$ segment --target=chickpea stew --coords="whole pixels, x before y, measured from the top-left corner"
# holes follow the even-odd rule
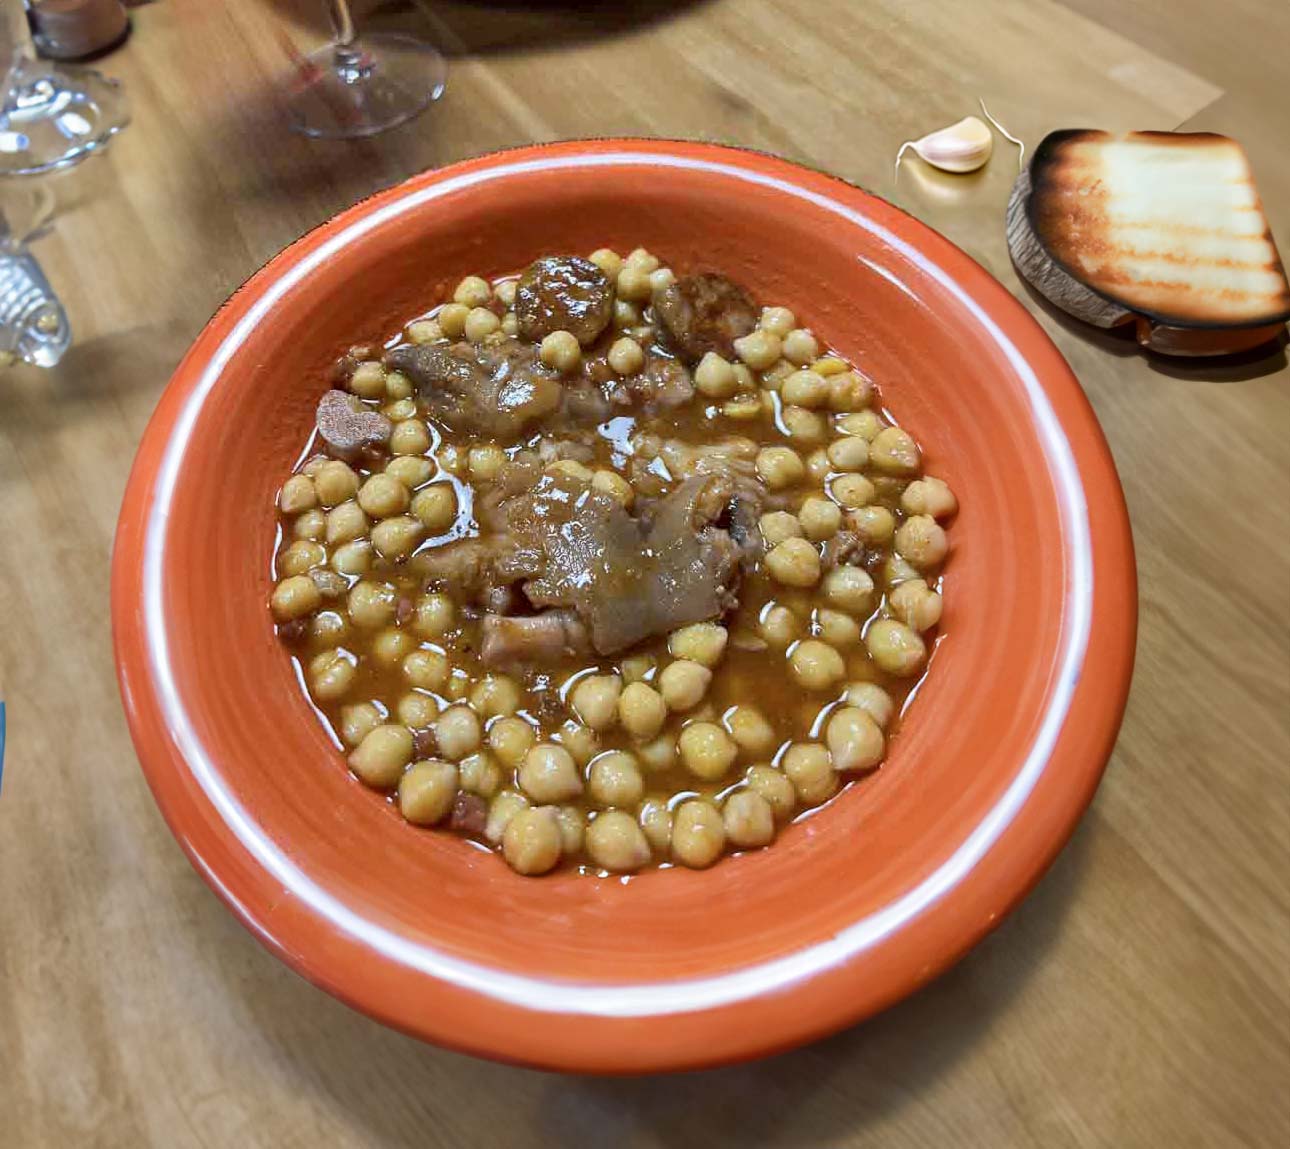
[[[759,307],[745,289],[717,273],[679,276],[642,248],[624,257],[604,248],[586,257],[544,256],[516,277],[463,279],[450,299],[409,324],[383,347],[354,347],[338,361],[302,465],[283,483],[271,615],[356,777],[389,796],[409,823],[450,829],[497,850],[519,874],[543,874],[564,863],[595,873],[630,873],[652,864],[706,868],[725,853],[767,847],[788,821],[880,766],[907,695],[924,670],[942,609],[940,582],[956,500],[947,483],[924,472],[919,445],[882,410],[875,385],[780,306]]]

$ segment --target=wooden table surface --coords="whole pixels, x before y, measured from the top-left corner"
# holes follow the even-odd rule
[[[58,369],[0,372],[0,689],[10,721],[0,820],[0,1136],[8,1146],[882,1146],[1269,1146],[1290,1143],[1290,809],[1290,373],[1281,350],[1223,366],[1168,363],[1049,315],[1019,286],[1005,253],[1002,212],[1016,161],[1006,146],[981,176],[930,181],[915,163],[893,185],[891,161],[899,142],[975,111],[977,98],[1030,144],[1058,127],[1218,129],[1246,142],[1283,252],[1290,256],[1290,111],[1283,78],[1290,9],[1282,0],[973,0],[722,0],[593,6],[426,3],[423,12],[364,14],[365,23],[413,22],[453,56],[448,94],[428,116],[373,143],[321,145],[284,132],[272,96],[285,63],[276,28],[307,46],[320,40],[315,0],[227,4],[163,0],[134,10],[134,37],[100,66],[127,82],[136,119],[107,155],[59,180],[60,219],[36,251],[66,302],[78,340]],[[1118,747],[1092,810],[1048,876],[1018,912],[954,971],[889,1013],[815,1046],[757,1064],[670,1079],[584,1080],[494,1066],[423,1046],[362,1018],[299,979],[253,942],[191,870],[153,806],[128,738],[112,669],[107,573],[114,521],[134,448],[171,369],[221,299],[274,251],[339,208],[418,169],[519,142],[612,133],[715,138],[779,152],[873,188],[944,231],[1016,291],[1069,358],[1104,423],[1128,495],[1140,565],[1141,621],[1136,678]]]

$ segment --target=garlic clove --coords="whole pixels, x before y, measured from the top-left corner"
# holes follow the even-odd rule
[[[979,169],[989,160],[993,149],[993,136],[988,125],[975,116],[968,116],[954,124],[928,134],[917,140],[904,142],[897,157],[897,165],[906,149],[911,149],[930,165],[947,172],[966,173]]]

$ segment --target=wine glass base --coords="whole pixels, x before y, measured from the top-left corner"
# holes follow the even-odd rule
[[[313,138],[361,138],[375,135],[404,123],[421,113],[443,93],[446,71],[444,57],[430,44],[409,36],[393,34],[365,35],[346,48],[331,44],[302,58],[288,91],[287,108],[291,128]]]

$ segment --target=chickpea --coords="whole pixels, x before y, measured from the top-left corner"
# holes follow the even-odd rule
[[[914,515],[901,524],[895,534],[895,550],[918,570],[926,570],[937,566],[943,561],[948,550],[948,538],[943,528],[929,515]]]
[[[781,341],[779,336],[763,329],[758,329],[745,336],[734,340],[733,345],[737,355],[752,371],[764,371],[773,366],[781,357]]]
[[[368,539],[357,539],[343,544],[333,553],[330,564],[333,570],[342,575],[353,577],[365,574],[370,570],[372,559],[372,545]]]
[[[285,514],[296,514],[317,507],[318,499],[313,480],[307,475],[298,474],[290,476],[283,485],[279,495],[279,508]]]
[[[282,580],[275,588],[271,597],[271,611],[278,622],[286,622],[301,618],[318,609],[322,602],[322,595],[313,580],[305,575],[295,575]]]
[[[396,704],[395,711],[400,723],[414,730],[429,729],[434,723],[439,713],[439,704],[433,696],[414,690],[403,694]]]
[[[847,614],[827,608],[820,608],[816,614],[819,637],[837,650],[849,649],[859,644],[861,636],[859,623]]]
[[[786,360],[781,359],[772,366],[761,373],[762,382],[767,391],[779,393],[784,382],[795,370],[794,366]]]
[[[728,633],[725,627],[714,623],[695,623],[673,631],[668,640],[668,650],[675,658],[693,661],[711,669],[719,663],[724,653],[728,639]]]
[[[627,684],[618,700],[619,721],[634,739],[644,741],[654,738],[661,731],[667,716],[667,706],[662,696],[649,684],[640,681]]]
[[[774,838],[775,832],[774,817],[771,805],[762,795],[750,789],[736,791],[726,799],[722,812],[723,825],[726,838],[735,848],[750,849],[768,845]]]
[[[494,444],[472,446],[468,451],[467,464],[471,479],[479,483],[491,482],[496,479],[507,462],[505,451],[501,447]]]
[[[863,410],[872,399],[873,389],[871,382],[854,370],[830,376],[828,405],[831,410],[841,413],[856,412]]]
[[[385,394],[385,372],[382,364],[375,361],[367,361],[358,364],[349,379],[349,388],[352,393],[364,399],[377,399]]]
[[[575,806],[564,805],[556,808],[557,822],[560,830],[562,850],[565,855],[573,855],[583,849],[586,826],[586,819],[581,809]]]
[[[462,478],[466,473],[468,462],[468,454],[467,449],[452,443],[444,443],[440,447],[436,455],[437,462],[442,470],[449,474]]]
[[[722,414],[728,418],[744,421],[752,420],[760,417],[762,413],[762,407],[760,399],[755,395],[725,401],[720,408]]]
[[[562,837],[560,824],[555,807],[542,806],[517,811],[509,820],[504,830],[502,840],[503,857],[518,874],[536,875],[548,872],[559,862],[562,850]]]
[[[805,468],[800,456],[791,447],[773,446],[761,449],[757,454],[755,463],[756,471],[768,488],[774,491],[787,488],[800,483],[805,473]]]
[[[813,371],[799,370],[786,377],[781,387],[781,395],[785,403],[807,408],[814,408],[822,406],[826,403],[830,392],[830,382]]]
[[[829,492],[834,500],[846,509],[857,509],[867,505],[873,501],[875,493],[874,484],[862,474],[847,473],[838,476],[830,482]]]
[[[621,268],[617,276],[616,289],[618,298],[632,303],[644,303],[651,299],[653,289],[650,280],[650,272],[629,262]]]
[[[638,813],[638,820],[644,835],[654,853],[666,856],[670,848],[672,833],[672,814],[665,802],[656,798],[649,798],[641,806]]]
[[[423,345],[440,341],[446,336],[436,320],[418,320],[408,324],[405,330],[408,338],[415,345]]]
[[[860,437],[871,443],[886,426],[878,415],[870,409],[845,415],[838,419],[837,424],[838,429],[846,434]]]
[[[492,295],[492,290],[488,281],[478,276],[471,275],[463,278],[454,290],[453,301],[468,308],[480,308],[489,301]]]
[[[921,452],[912,437],[900,427],[887,427],[878,433],[871,443],[870,460],[875,468],[887,474],[910,475],[917,473],[921,465]]]
[[[744,363],[733,363],[732,368],[736,383],[736,393],[752,393],[757,391],[757,382],[751,370]],[[759,396],[758,400],[760,409],[762,398],[768,398],[768,396]],[[773,415],[773,404],[766,410]]]
[[[642,318],[640,308],[634,303],[619,298],[615,300],[613,315],[613,325],[616,330],[624,330],[637,327],[640,323]]]
[[[594,482],[594,472],[582,463],[572,459],[560,459],[546,466],[545,473],[551,475],[567,477],[588,484]]]
[[[615,280],[624,262],[621,256],[611,249],[601,248],[593,252],[588,258],[594,264],[611,280]]]
[[[335,611],[328,610],[317,613],[310,621],[310,637],[316,647],[336,647],[348,636],[349,626],[344,617]]]
[[[763,308],[759,321],[759,326],[764,330],[773,334],[782,339],[790,333],[796,326],[796,318],[791,310],[781,307]]]
[[[735,743],[746,753],[753,756],[764,756],[769,754],[776,744],[777,738],[774,728],[758,709],[750,705],[739,705],[726,717],[726,724]]]
[[[706,693],[712,679],[712,672],[701,664],[682,659],[673,662],[663,669],[659,677],[659,689],[663,699],[670,710],[676,712],[688,710],[697,705]]]
[[[283,551],[278,560],[278,570],[283,576],[304,575],[311,569],[328,561],[326,549],[316,541],[301,539],[293,542]]]
[[[510,337],[518,336],[519,330],[518,317],[512,312],[508,312],[502,316],[501,323],[501,331],[503,335]]]
[[[909,483],[901,497],[901,507],[908,515],[929,515],[935,519],[947,518],[955,513],[958,507],[957,500],[949,486],[941,479],[928,475]]]
[[[621,337],[614,342],[609,349],[607,356],[610,367],[621,376],[631,375],[639,371],[644,365],[645,356],[640,344],[630,337]]]
[[[883,579],[887,587],[894,588],[904,582],[921,578],[921,574],[900,555],[893,553],[888,558],[884,564],[882,573]]]
[[[410,400],[414,393],[414,388],[410,379],[402,373],[397,371],[388,371],[386,375],[386,395],[391,400],[397,402]]]
[[[460,339],[464,334],[466,318],[471,308],[459,303],[449,303],[442,306],[437,313],[436,319],[443,335],[450,339]]]
[[[493,752],[504,766],[509,769],[515,769],[520,765],[536,740],[536,735],[532,726],[521,718],[506,715],[490,725],[488,732],[488,743]]]
[[[337,650],[328,650],[317,655],[310,661],[309,672],[310,692],[317,701],[333,701],[342,697],[348,692],[356,677],[356,657],[348,652]]]
[[[721,814],[710,802],[699,799],[690,799],[680,804],[674,813],[671,847],[672,857],[686,867],[698,869],[705,868],[717,860],[725,848],[725,829]]]
[[[505,790],[495,796],[490,803],[484,835],[485,839],[495,846],[502,842],[507,825],[519,812],[530,808],[531,804],[522,794],[512,790]]]
[[[331,509],[326,516],[326,542],[332,548],[368,535],[370,527],[369,519],[356,502],[347,501]]]
[[[501,326],[501,319],[489,308],[480,306],[471,309],[465,319],[463,331],[466,339],[474,345],[483,342],[486,338],[499,330]]]
[[[683,763],[691,773],[704,780],[713,781],[722,777],[732,766],[738,754],[738,746],[721,727],[709,722],[692,722],[682,730],[678,740],[678,746]]]
[[[402,660],[402,674],[411,686],[440,693],[446,685],[451,668],[447,656],[438,650],[419,649],[407,654]]]
[[[918,673],[926,657],[926,646],[918,633],[899,621],[888,619],[878,619],[869,628],[865,636],[866,645],[871,656],[880,669],[897,676],[906,677]]]
[[[517,293],[518,283],[514,280],[506,280],[496,284],[494,288],[494,294],[496,298],[504,307],[509,308],[513,307]]]
[[[481,744],[482,732],[479,717],[468,705],[458,704],[450,707],[439,716],[435,724],[435,735],[440,751],[446,758],[456,761],[477,750]]]
[[[415,402],[409,398],[399,400],[388,404],[382,410],[382,414],[394,422],[405,420],[416,416],[417,410]],[[387,391],[388,389],[388,376],[387,378]],[[413,459],[414,456],[407,456]]]
[[[900,584],[889,593],[888,600],[892,613],[902,622],[916,631],[923,632],[932,628],[940,621],[943,607],[942,596],[929,588],[923,579],[911,579]]]
[[[389,449],[393,455],[423,455],[431,447],[431,438],[425,423],[418,419],[406,419],[394,425],[389,442]]]
[[[647,864],[651,856],[648,841],[635,819],[624,811],[612,810],[599,814],[588,826],[585,835],[586,850],[594,863],[611,872],[631,872]]]
[[[653,773],[659,773],[672,769],[675,765],[677,749],[675,740],[666,732],[636,747],[636,754],[643,767]]]
[[[856,682],[847,686],[844,695],[845,705],[867,712],[881,730],[889,725],[894,713],[894,703],[890,695],[880,686],[871,682]]]
[[[746,782],[750,790],[758,794],[768,803],[775,821],[784,823],[791,817],[796,807],[797,798],[793,784],[782,772],[769,765],[762,764],[750,767],[745,776]]]
[[[570,697],[574,710],[581,721],[594,730],[606,730],[613,726],[617,719],[617,708],[622,689],[622,682],[618,675],[597,675],[582,679],[573,688]]]
[[[818,412],[796,405],[784,407],[780,417],[785,431],[794,442],[809,447],[822,443],[827,436],[828,426],[826,419]]]
[[[803,365],[810,363],[816,359],[819,353],[818,342],[810,331],[801,328],[790,331],[783,339],[782,348],[784,357],[794,364]]]
[[[870,505],[852,510],[848,516],[848,522],[851,527],[867,544],[884,544],[893,538],[895,527],[894,515],[886,508],[876,505]]]
[[[455,624],[456,609],[451,599],[441,593],[433,593],[422,596],[415,604],[409,626],[417,634],[425,638],[441,638],[449,632]]]
[[[434,825],[446,818],[451,810],[458,792],[458,769],[452,763],[435,760],[424,760],[412,764],[398,780],[398,797],[400,812],[408,822],[419,825]]]
[[[372,650],[373,659],[378,663],[388,667],[399,663],[415,647],[415,640],[405,632],[392,626],[380,632],[373,641]]]
[[[764,562],[767,570],[775,580],[785,585],[795,587],[813,587],[819,582],[821,572],[820,557],[813,544],[804,539],[790,538],[782,542],[770,550],[765,557]]]
[[[659,268],[660,262],[657,257],[641,246],[628,253],[626,263],[639,269],[647,274],[651,274]]]
[[[334,599],[339,597],[347,591],[349,585],[347,579],[336,572],[324,567],[310,569],[309,576],[324,599]]]
[[[458,511],[455,491],[450,485],[441,483],[429,486],[420,491],[411,499],[411,513],[420,520],[430,534],[437,535],[446,532],[456,519]]]
[[[363,702],[340,708],[340,732],[342,740],[349,748],[357,747],[370,732],[382,723],[382,714],[372,702]]]
[[[372,788],[387,789],[394,787],[412,758],[413,740],[411,732],[403,725],[376,725],[367,733],[348,759],[351,770],[362,781]]]
[[[292,537],[298,540],[315,541],[322,540],[325,536],[327,519],[322,510],[315,508],[301,513],[296,519],[292,526]]]
[[[825,642],[812,639],[800,641],[791,651],[789,657],[790,666],[798,683],[807,689],[819,691],[829,689],[845,676],[845,664],[840,654]]]
[[[798,518],[807,538],[816,542],[827,540],[837,534],[842,522],[842,512],[836,504],[825,498],[818,496],[810,496],[803,503],[798,512]]]
[[[320,466],[313,479],[316,496],[321,505],[328,508],[335,506],[354,497],[359,489],[359,477],[349,465],[339,460],[328,460]]]
[[[793,786],[799,800],[807,806],[817,805],[831,798],[838,788],[838,781],[829,752],[824,746],[817,743],[796,743],[789,748],[783,758],[783,771]]]
[[[869,443],[860,436],[845,436],[834,441],[827,449],[828,458],[833,468],[841,472],[859,472],[867,465],[869,456]]]
[[[877,765],[883,757],[885,746],[882,731],[869,713],[857,707],[843,707],[830,716],[826,729],[826,741],[835,771],[867,770]]]
[[[644,782],[635,758],[627,752],[612,750],[598,755],[590,764],[588,779],[588,794],[593,801],[605,807],[633,807],[641,800],[644,790]]]
[[[425,533],[425,526],[418,520],[410,516],[403,515],[381,521],[371,531],[371,541],[376,551],[384,558],[397,561],[405,558],[413,552],[419,544]]]
[[[759,520],[759,529],[768,547],[773,547],[790,538],[802,538],[805,532],[802,524],[796,516],[789,512],[777,511],[763,514]]]
[[[782,605],[770,605],[763,613],[759,621],[762,634],[770,645],[780,648],[788,647],[796,638],[800,630],[800,623],[796,615],[788,608]]]
[[[739,382],[732,364],[717,353],[710,351],[704,354],[695,369],[694,376],[695,387],[704,395],[716,399],[724,399],[734,395],[739,390]]]
[[[565,374],[571,373],[580,365],[582,357],[581,347],[576,337],[566,330],[558,330],[545,335],[540,344],[539,356],[543,364]]]
[[[533,800],[542,803],[560,803],[576,798],[582,793],[583,786],[577,765],[571,753],[562,746],[546,743],[532,746],[525,755],[518,772],[518,780],[521,787]]]
[[[480,750],[463,758],[458,766],[460,787],[465,791],[489,799],[500,790],[502,783],[502,769],[494,757],[488,750]]]
[[[588,727],[571,720],[563,723],[558,733],[559,742],[572,757],[579,767],[585,767],[600,750],[600,741],[596,732]]]
[[[823,486],[832,471],[832,466],[824,448],[816,448],[807,455],[806,462],[807,474],[813,483]]]
[[[636,682],[648,681],[653,677],[656,670],[656,661],[652,655],[643,652],[625,656],[622,661],[620,669],[624,682],[630,684]]]
[[[510,676],[489,674],[479,681],[470,692],[471,703],[475,710],[485,719],[500,716],[512,716],[520,707],[523,698],[520,686]]]
[[[630,508],[634,501],[635,493],[630,483],[614,471],[606,469],[598,469],[593,474],[591,480],[592,488],[608,495],[625,507]]]

